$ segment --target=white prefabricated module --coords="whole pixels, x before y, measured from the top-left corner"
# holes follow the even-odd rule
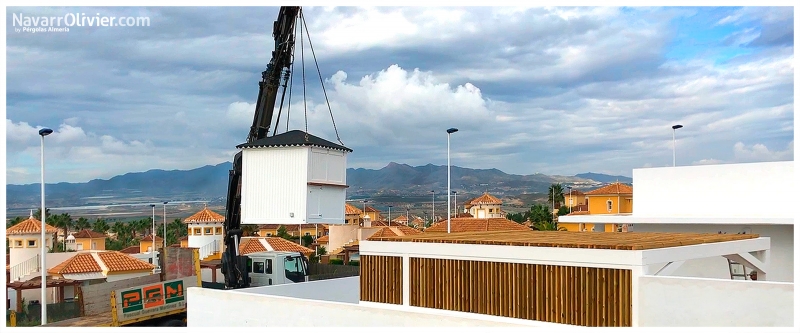
[[[346,192],[346,176],[347,156],[352,150],[346,147],[320,138],[299,130],[291,131],[237,146],[242,152],[241,219],[242,224],[302,224],[311,223],[344,224],[344,212]]]

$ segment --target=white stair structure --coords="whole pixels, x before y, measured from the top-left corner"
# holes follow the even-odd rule
[[[10,267],[10,281],[24,281],[28,279],[22,279],[36,273],[40,272],[40,264],[41,262],[39,253],[32,257],[14,266]]]
[[[221,250],[221,241],[217,239],[211,241],[199,248],[199,252],[200,260],[204,260],[208,257],[215,254],[219,253]]]

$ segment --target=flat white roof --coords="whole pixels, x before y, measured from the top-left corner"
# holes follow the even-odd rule
[[[575,215],[569,216],[565,215],[558,218],[558,222],[567,223],[606,223],[629,224],[712,224],[725,225],[730,224],[739,225],[743,224],[758,225],[794,225],[794,218],[768,218],[758,217],[754,218],[740,217],[642,217],[631,215],[601,215]]]

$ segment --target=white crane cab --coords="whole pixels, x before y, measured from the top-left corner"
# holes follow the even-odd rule
[[[274,251],[266,251],[264,252],[257,252],[248,254],[247,267],[249,271],[250,286],[255,287],[293,283],[308,282],[308,269],[307,260],[300,252]]]

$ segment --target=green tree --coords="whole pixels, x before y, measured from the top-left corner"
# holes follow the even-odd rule
[[[258,234],[258,229],[257,225],[247,224],[246,224],[242,226],[242,235],[247,237],[248,236],[257,236]]]
[[[532,228],[533,229],[540,231],[566,231],[567,229],[563,227],[559,227],[557,222],[553,221],[541,221],[543,222],[538,222],[533,225]]]
[[[560,216],[566,215],[570,213],[570,210],[568,206],[561,206],[558,210],[557,215]]]
[[[548,203],[550,203],[550,207],[558,207],[564,203],[563,186],[559,183],[555,183],[550,186],[548,190]]]
[[[41,208],[39,208],[33,213],[33,217],[36,219],[41,221]],[[46,219],[50,219],[51,217],[51,213],[49,208],[46,208],[45,211],[45,215]]]
[[[278,229],[277,232],[277,236],[288,240],[291,240],[291,235],[289,235],[287,231],[285,226],[281,225]]]
[[[311,245],[314,241],[313,237],[310,235],[305,235],[301,237],[302,243],[302,245],[307,247]]]
[[[89,220],[84,217],[79,217],[75,222],[75,230],[80,230],[89,229],[92,227],[89,221]]]
[[[105,219],[101,218],[97,218],[95,222],[92,225],[92,230],[96,232],[102,233],[104,234],[111,229],[111,228],[105,220]]]
[[[521,224],[522,223],[524,223],[527,219],[524,213],[507,213],[506,218],[509,220],[511,220]]]
[[[7,228],[9,228],[27,219],[27,218],[19,216],[18,216],[13,219],[7,220]]]
[[[53,223],[47,223],[64,230],[63,240],[64,238],[65,242],[69,231],[74,227],[74,222],[71,216],[67,213],[61,213],[63,214],[53,215]],[[63,250],[59,252],[64,252]]]
[[[548,222],[548,223],[553,221],[553,216],[551,213],[550,208],[542,204],[536,204],[531,207],[529,214],[530,221],[534,223],[544,222]]]

